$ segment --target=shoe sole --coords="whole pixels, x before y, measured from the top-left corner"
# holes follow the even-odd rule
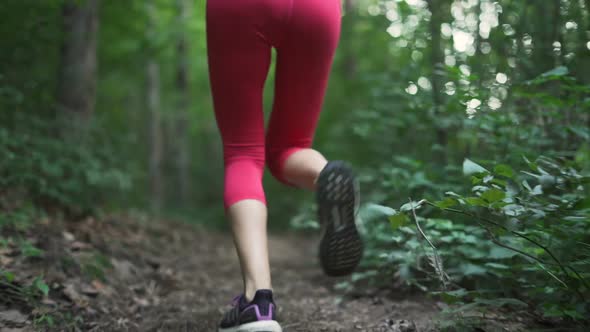
[[[320,244],[319,255],[321,265],[325,273],[329,276],[343,276],[352,273],[362,258],[363,252],[363,245],[355,223],[359,199],[359,184],[350,166],[343,161],[332,161],[327,164],[318,177],[317,188],[318,217],[324,231]]]
[[[282,329],[278,322],[273,320],[268,321],[259,321],[243,324],[239,326],[228,328],[219,328],[217,332],[282,332]]]

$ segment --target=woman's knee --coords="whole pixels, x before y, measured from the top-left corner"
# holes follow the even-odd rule
[[[268,148],[266,152],[266,160],[267,166],[270,172],[276,179],[285,184],[291,185],[286,179],[284,175],[284,168],[286,160],[294,153],[304,148],[302,147],[286,147],[281,148]]]

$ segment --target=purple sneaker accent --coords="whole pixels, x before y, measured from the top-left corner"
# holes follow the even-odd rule
[[[245,303],[245,300],[243,300],[244,296],[245,295],[241,294],[234,297],[231,303],[232,306],[237,306],[243,304],[241,303]]]
[[[274,320],[274,304],[270,302],[268,309],[268,311],[267,315],[262,315],[259,306],[255,304],[250,305],[242,310],[244,312],[250,309],[254,309],[256,316],[258,321],[265,320]]]
[[[240,295],[235,297],[232,302],[232,308],[224,316],[220,324],[220,330],[227,331],[237,328],[243,325],[258,322],[268,322],[272,325],[280,329],[280,327],[276,321],[276,305],[274,304],[273,295],[271,290],[258,290],[251,302],[247,302],[244,295]]]

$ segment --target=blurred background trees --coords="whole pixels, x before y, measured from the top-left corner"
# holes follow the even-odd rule
[[[455,201],[493,189],[503,191],[503,206],[492,206],[492,201],[467,200],[468,207],[500,218],[502,222],[535,234],[561,248],[560,252],[576,251],[582,256],[566,257],[581,273],[553,271],[551,266],[536,267],[535,278],[556,280],[542,270],[547,269],[572,291],[587,298],[589,270],[587,181],[590,166],[590,4],[588,0],[345,0],[341,40],[315,144],[330,159],[348,159],[358,170],[363,187],[365,229],[370,249],[365,268],[393,266],[391,273],[413,285],[421,285],[417,248],[396,252],[391,248],[413,243],[398,233],[403,217],[393,217],[397,226],[369,221],[396,214],[385,208],[407,204],[408,198],[437,200],[452,192]],[[41,206],[59,207],[78,215],[101,209],[137,209],[225,228],[222,206],[222,149],[214,120],[208,84],[205,31],[205,0],[147,1],[64,0],[46,1],[4,0],[0,5],[0,195],[28,199]],[[458,238],[436,241],[467,249],[468,253],[445,252],[454,257],[466,256],[449,267],[465,287],[482,284],[489,274],[506,277],[517,264],[525,264],[512,256],[496,252],[507,272],[474,254],[488,255],[492,247],[472,248],[468,246],[490,236],[483,227],[474,228],[473,218],[459,215],[428,223],[427,229],[442,237],[448,231]],[[270,228],[315,227],[312,195],[281,186],[268,176],[264,177],[270,208]],[[535,292],[560,295],[546,312],[574,318],[587,310],[567,301],[569,292],[535,288]],[[464,159],[476,160],[495,178],[465,176]],[[267,115],[272,101],[272,67],[265,97]],[[522,206],[527,217],[521,220],[506,204]],[[423,218],[443,218],[433,209],[422,209]],[[576,240],[567,240],[568,229],[578,229]],[[543,257],[544,249],[522,248]],[[541,168],[536,160],[554,160]],[[547,187],[549,180],[562,187]]]

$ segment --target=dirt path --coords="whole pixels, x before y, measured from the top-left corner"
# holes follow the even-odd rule
[[[218,321],[228,304],[241,288],[239,269],[230,236],[181,224],[131,222],[116,218],[99,221],[90,220],[69,226],[65,229],[48,225],[43,237],[38,240],[46,255],[44,263],[36,266],[26,261],[15,260],[9,270],[42,269],[52,288],[49,297],[43,301],[55,310],[72,312],[72,330],[91,331],[215,331]],[[398,320],[414,321],[418,331],[432,330],[432,317],[438,312],[433,302],[419,297],[406,297],[394,300],[386,296],[374,295],[370,297],[346,298],[333,290],[335,283],[341,280],[324,277],[317,264],[316,251],[317,239],[296,235],[283,235],[270,237],[270,246],[275,297],[279,308],[279,318],[285,331],[415,331],[390,325],[405,325]],[[102,280],[89,277],[81,262],[82,272],[56,264],[69,254],[75,263],[96,259],[97,254],[108,259]],[[17,324],[0,320],[0,331],[29,331],[34,316],[20,308],[21,313],[29,316],[26,324]],[[14,308],[0,303],[0,313]]]

